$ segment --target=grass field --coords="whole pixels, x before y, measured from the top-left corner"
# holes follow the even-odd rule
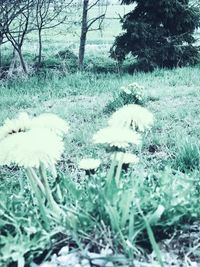
[[[49,260],[51,254],[56,252],[64,245],[68,245],[72,253],[78,248],[84,255],[87,249],[96,253],[108,246],[112,249],[113,255],[108,261],[113,262],[114,266],[132,266],[132,261],[138,266],[185,266],[189,266],[190,261],[200,263],[198,251],[199,230],[195,230],[198,224],[200,214],[199,209],[200,145],[200,116],[199,112],[200,94],[200,66],[170,70],[157,70],[152,73],[136,73],[132,75],[77,73],[61,76],[53,72],[44,77],[34,77],[23,80],[1,81],[0,88],[0,124],[6,119],[15,117],[17,113],[24,111],[33,116],[46,112],[50,112],[58,115],[69,123],[70,127],[69,133],[65,137],[65,152],[57,166],[58,171],[62,172],[69,186],[65,191],[68,208],[75,209],[81,217],[79,227],[71,230],[61,223],[60,227],[55,227],[54,219],[50,225],[50,232],[45,230],[39,220],[38,212],[28,192],[28,186],[22,170],[17,168],[0,167],[1,185],[1,198],[0,211],[3,217],[0,221],[0,229],[2,236],[0,240],[0,266],[16,266],[12,261],[18,261],[18,267],[24,266],[22,262],[30,263],[35,257],[37,264],[45,259]],[[104,210],[101,198],[101,183],[100,178],[103,182],[110,163],[109,155],[100,147],[93,144],[91,140],[94,133],[101,128],[106,126],[109,115],[104,113],[104,108],[108,102],[115,98],[121,87],[133,82],[144,85],[145,105],[155,116],[155,122],[151,131],[145,134],[142,145],[136,149],[131,148],[130,151],[136,153],[140,159],[138,166],[132,169],[131,175],[122,175],[121,179],[127,179],[127,185],[135,189],[133,202],[137,204],[138,198],[144,214],[136,212],[134,216],[136,221],[132,222],[134,229],[130,228],[130,213],[123,229],[119,230],[115,224],[117,220],[115,216],[120,216],[120,206],[114,210]],[[83,171],[79,170],[78,161],[85,157],[91,157],[100,158],[103,162],[100,172],[88,180]],[[152,224],[147,224],[149,218],[154,215],[160,204],[164,209],[164,213]],[[74,201],[72,189],[75,185],[81,190],[82,197]],[[89,205],[87,196],[94,198],[94,191],[99,197],[99,202],[95,201]],[[158,260],[157,262],[151,253],[151,245]],[[87,224],[81,222],[86,215]],[[119,255],[123,255],[123,261],[118,260]],[[183,247],[177,239],[185,242]],[[152,237],[151,230],[153,230],[155,239]],[[47,247],[49,254],[44,252]],[[131,231],[134,237],[130,239]],[[145,213],[146,221],[142,217]],[[171,261],[169,265],[169,256]]]

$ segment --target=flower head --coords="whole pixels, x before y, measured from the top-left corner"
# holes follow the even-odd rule
[[[107,127],[99,130],[93,137],[93,139],[94,143],[105,144],[107,144],[112,147],[113,146],[120,148],[128,147],[129,143],[134,144],[139,144],[141,139],[140,135],[138,133],[134,133],[134,132],[127,128],[118,127],[112,126],[114,127]]]
[[[118,110],[114,113],[113,114],[108,122],[110,126],[119,127],[132,127],[134,130],[137,129],[140,131],[151,128],[151,127],[153,123],[153,114],[150,112],[145,108],[135,104],[128,104],[130,105],[126,105]]]
[[[33,129],[26,132],[21,132],[8,136],[0,142],[0,165],[8,165],[8,166],[13,164],[27,168],[30,167],[34,167],[38,168],[42,164],[47,168],[52,166],[59,160],[64,149],[64,145],[60,137],[55,134],[49,130],[43,129]]]
[[[80,169],[89,170],[93,170],[98,168],[101,163],[101,161],[97,159],[89,158],[84,158],[86,159],[82,159],[79,163],[79,167]]]
[[[27,168],[30,167],[34,167],[38,168],[42,163],[46,168],[49,167],[55,174],[55,163],[59,160],[62,153],[64,149],[64,145],[59,135],[60,135],[68,130],[68,126],[67,123],[54,114],[43,114],[36,118],[31,118],[25,113],[20,113],[16,119],[11,120],[7,119],[2,127],[0,127],[0,165],[11,165],[13,164]]]
[[[129,153],[118,152],[116,155],[116,161],[122,161],[123,164],[137,164],[139,162],[139,158],[136,155]],[[111,158],[114,159],[114,155],[112,155]]]
[[[64,133],[68,132],[69,127],[67,123],[62,119],[56,115],[54,114],[49,113],[45,113],[40,115],[39,116],[32,119],[32,125],[31,123],[32,128],[43,128],[48,129],[54,132],[59,135],[63,135]]]
[[[31,126],[31,120],[28,115],[27,113],[23,112],[21,113],[19,113],[18,117],[15,119],[6,119],[3,126],[1,127],[0,128],[0,140],[1,140],[8,136],[16,133],[25,132],[29,130]]]

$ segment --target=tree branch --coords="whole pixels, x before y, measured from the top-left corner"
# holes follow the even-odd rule
[[[92,21],[87,25],[87,32],[93,24],[98,20],[101,19],[103,22],[104,17],[105,19],[105,14],[103,14],[99,16],[88,21]]]
[[[94,7],[96,5],[97,5],[100,0],[97,0],[87,8],[87,12],[88,11]]]

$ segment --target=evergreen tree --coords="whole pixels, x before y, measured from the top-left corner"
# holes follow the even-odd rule
[[[193,64],[197,62],[199,54],[199,47],[194,45],[195,41],[193,34],[195,29],[200,26],[200,21],[199,10],[196,6],[191,6],[188,0],[122,0],[122,4],[136,4],[134,10],[124,16],[122,20],[122,28],[125,32],[118,36],[117,36],[111,50],[111,56],[119,61],[123,61],[128,54],[130,53],[137,58],[138,67],[143,70],[150,70],[156,67],[167,67],[172,68],[178,66],[183,66],[189,64]]]

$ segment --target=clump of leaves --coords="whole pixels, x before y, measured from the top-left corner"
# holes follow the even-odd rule
[[[143,105],[145,102],[144,91],[143,93],[144,87],[140,85],[137,83],[131,83],[130,85],[124,86],[119,89],[121,89],[117,96],[105,106],[104,111],[105,113],[109,114],[116,111],[119,108],[125,105],[130,104],[136,104]]]

